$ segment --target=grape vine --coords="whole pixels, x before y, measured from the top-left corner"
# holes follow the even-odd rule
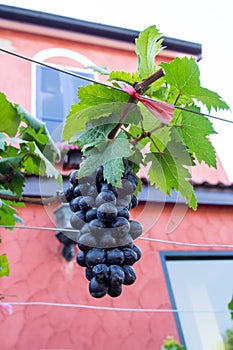
[[[71,225],[80,232],[76,238],[80,250],[76,259],[78,264],[86,268],[86,277],[90,281],[89,288],[91,295],[98,298],[108,294],[113,297],[120,295],[122,290],[122,284],[131,284],[137,277],[132,266],[139,258],[136,246],[133,241],[141,235],[143,230],[140,223],[129,220],[129,209],[137,205],[137,194],[141,188],[141,183],[137,175],[140,168],[146,165],[148,178],[151,184],[168,194],[174,189],[185,199],[188,206],[196,211],[197,202],[191,182],[191,168],[198,162],[204,162],[209,166],[216,167],[216,153],[208,137],[216,132],[210,121],[205,116],[192,113],[200,110],[200,104],[205,106],[209,112],[213,110],[230,109],[218,94],[201,86],[199,68],[194,58],[176,58],[169,63],[162,62],[158,67],[155,63],[155,57],[162,49],[162,35],[154,25],[142,31],[136,41],[136,54],[138,58],[138,70],[134,73],[102,70],[98,67],[93,69],[108,76],[108,80],[115,88],[94,83],[78,89],[79,103],[72,105],[64,126],[63,139],[78,146],[82,150],[83,160],[79,170],[71,175],[69,188],[64,192],[64,199],[69,202],[70,208],[74,213],[71,217]],[[75,254],[72,249],[68,250],[69,243],[63,247],[68,261]]]

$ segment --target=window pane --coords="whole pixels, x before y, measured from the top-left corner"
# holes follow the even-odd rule
[[[179,318],[186,347],[189,350],[203,349],[208,350],[223,349],[223,338],[227,329],[231,328],[232,324],[227,306],[232,294],[233,284],[229,276],[231,276],[233,271],[233,260],[216,258],[215,260],[211,259],[190,260],[167,260],[166,263],[172,291],[176,306],[179,311]]]

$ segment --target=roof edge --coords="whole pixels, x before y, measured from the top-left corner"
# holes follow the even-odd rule
[[[134,43],[140,32],[136,30],[123,28],[99,23],[91,22],[49,13],[5,5],[0,5],[0,18],[17,22],[42,26],[60,30],[77,32],[83,34],[92,35],[129,43]],[[164,36],[163,44],[167,50],[195,56],[200,60],[202,56],[202,46],[201,44],[174,38]]]

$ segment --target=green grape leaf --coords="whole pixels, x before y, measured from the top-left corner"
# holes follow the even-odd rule
[[[157,26],[151,26],[146,29],[140,33],[139,37],[135,40],[136,44],[136,52],[138,59],[138,72],[141,79],[146,79],[156,71],[155,61],[155,57],[162,49],[161,45],[163,40],[161,39],[162,35],[156,27]]]
[[[9,189],[19,197],[23,196],[22,195],[23,190],[25,185],[25,177],[20,171],[16,170],[15,169],[14,174],[9,184]]]
[[[22,140],[29,141],[34,141],[37,145],[46,158],[52,162],[57,158],[61,159],[60,158],[60,151],[56,146],[49,132],[46,127],[45,123],[35,118],[26,111],[20,106],[17,106],[17,110],[19,114],[21,119],[27,126],[20,129],[20,136]]]
[[[94,106],[100,104],[104,104],[108,103],[121,101],[123,102],[127,102],[129,96],[125,93],[122,91],[114,89],[111,88],[103,85],[95,84],[89,84],[87,85],[79,88],[78,92],[78,96],[80,100],[81,101],[77,104],[80,105],[82,109],[87,107],[88,106]]]
[[[186,57],[180,58],[177,57],[169,63],[164,62],[159,65],[163,68],[165,72],[166,82],[171,85],[177,88],[178,92],[183,95],[183,94],[192,95],[193,91],[199,89],[200,85],[200,73],[199,68],[194,58],[190,58]]]
[[[106,181],[110,183],[114,177],[114,185],[120,185],[121,176],[120,171],[113,167],[113,162],[115,161],[119,163],[118,159],[122,160],[125,156],[127,158],[132,155],[132,153],[129,141],[127,139],[119,137],[114,140],[108,140],[98,145],[94,148],[90,150],[79,171],[79,177],[84,177],[93,173],[94,170],[100,166],[104,166],[105,172]]]
[[[191,184],[188,180],[191,176],[190,172],[186,167],[192,165],[192,161],[184,145],[178,138],[176,134],[174,138],[174,131],[172,136],[172,138],[167,145],[166,149],[161,153],[155,152],[146,154],[145,161],[147,163],[151,163],[148,173],[149,179],[152,185],[159,189],[164,191],[169,196],[173,187],[182,197],[186,199],[187,204],[193,209],[196,210],[197,206],[197,202],[195,197],[193,188]]]
[[[22,162],[22,166],[25,170],[27,174],[31,174],[38,175],[55,178],[58,183],[61,184],[62,182],[62,178],[59,172],[50,162],[44,155],[37,146],[34,142],[28,142],[27,145],[31,149],[26,154]]]
[[[230,312],[231,316],[231,320],[233,320],[233,295],[229,303],[228,304],[228,308]]]
[[[0,208],[0,224],[4,226],[4,225],[9,226],[13,226],[15,225],[17,212],[16,211],[10,204],[14,205],[16,203],[9,201],[7,201],[2,199],[2,205]],[[13,230],[13,228],[9,228],[9,230]]]
[[[3,132],[7,134],[12,137],[16,135],[20,122],[20,118],[17,112],[17,110],[12,103],[9,102],[6,97],[3,93],[0,93],[0,132]]]
[[[216,167],[216,154],[215,150],[210,141],[208,137],[210,134],[214,134],[216,133],[211,122],[204,116],[182,111],[182,118],[181,127],[177,128],[177,130],[181,137],[184,143],[190,152],[190,153],[194,154],[199,163],[203,161],[209,166]]]
[[[141,79],[136,71],[136,73],[131,73],[120,71],[113,71],[110,73],[109,80],[112,81],[114,80],[119,81],[123,81],[131,85],[132,85],[136,82],[140,82],[141,80]]]
[[[121,183],[121,179],[124,171],[124,164],[122,159],[120,158],[115,158],[117,159],[113,159],[105,163],[103,167],[103,174],[104,178],[107,182],[112,184],[117,187],[120,187]]]
[[[107,140],[108,135],[115,125],[116,124],[105,124],[89,129],[88,129],[82,132],[75,134],[75,140],[80,148],[82,148],[82,152],[83,152],[85,156],[85,152],[90,148],[95,146]]]
[[[9,275],[10,271],[8,258],[7,258],[6,254],[1,254],[0,257],[0,277],[7,276]]]
[[[192,96],[194,98],[200,102],[208,108],[206,109],[210,112],[213,107],[217,112],[220,109],[230,109],[226,102],[222,100],[222,99],[216,92],[208,90],[207,88],[199,87],[199,89],[195,90],[195,91]]]

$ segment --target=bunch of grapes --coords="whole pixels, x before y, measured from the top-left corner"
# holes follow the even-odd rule
[[[99,167],[94,173],[87,177],[83,178],[78,178],[78,169],[72,172],[69,179],[70,183],[69,186],[63,194],[63,200],[67,201],[73,213],[70,219],[71,226],[78,231],[76,241],[80,250],[76,259],[79,265],[86,268],[86,278],[90,281],[89,286],[90,294],[94,297],[100,298],[107,294],[113,297],[119,296],[122,291],[122,284],[129,285],[135,282],[136,278],[136,274],[132,265],[141,258],[141,250],[132,242],[141,235],[143,231],[142,225],[138,221],[130,220],[130,209],[135,208],[138,203],[137,197],[135,193],[138,183],[138,179],[133,173],[131,168],[126,160],[124,160],[124,173],[121,180],[121,187],[116,187],[106,182],[103,175],[103,167]]]

